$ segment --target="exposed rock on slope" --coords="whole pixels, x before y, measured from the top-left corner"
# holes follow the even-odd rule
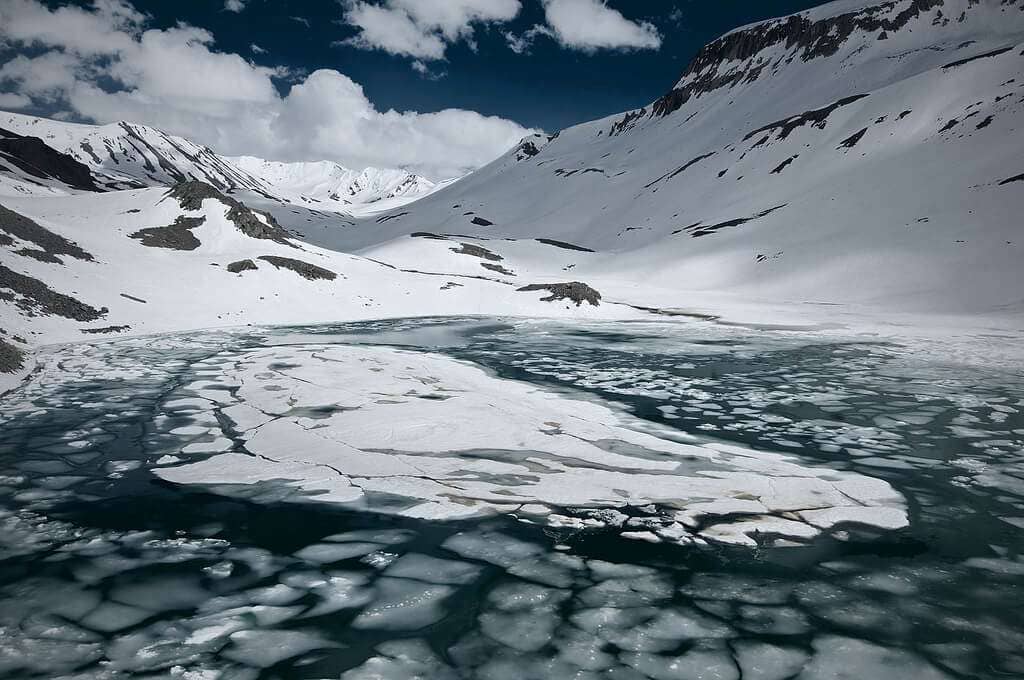
[[[9,300],[18,308],[28,315],[54,315],[81,322],[93,321],[102,317],[107,313],[107,309],[97,309],[71,296],[56,292],[44,283],[35,278],[13,271],[0,263],[0,300]]]
[[[24,352],[17,347],[0,337],[0,373],[14,373],[22,369],[24,365]]]
[[[602,297],[600,293],[583,282],[569,282],[567,283],[543,284],[532,284],[516,289],[521,292],[547,291],[551,294],[541,300],[546,301],[554,301],[567,299],[579,306],[585,301],[594,306],[598,306]]]
[[[56,180],[74,189],[89,191],[100,191],[89,168],[68,155],[55,150],[36,137],[28,137],[0,128],[0,162],[9,165],[27,175],[27,179],[44,180]]]
[[[32,220],[0,205],[0,245],[11,245],[15,242],[8,237],[6,244],[2,240],[4,234],[35,246],[43,253],[52,258],[64,255],[91,262],[92,256],[76,244],[44,228]],[[34,252],[24,248],[18,253]]]
[[[308,280],[327,280],[329,281],[337,279],[337,274],[321,267],[296,259],[278,256],[260,256],[259,259],[267,262],[280,269],[286,269],[294,272]]]
[[[192,234],[192,230],[202,225],[205,221],[205,217],[193,217],[179,216],[172,225],[142,229],[130,235],[130,238],[139,239],[145,246],[176,250],[191,251],[199,247],[202,243]]]
[[[232,197],[226,196],[214,187],[203,182],[193,180],[176,184],[167,195],[178,200],[183,209],[193,211],[201,209],[203,201],[207,199],[219,200],[229,208],[226,217],[243,233],[253,238],[273,240],[286,245],[291,245],[288,241],[290,235],[270,213],[258,213]]]

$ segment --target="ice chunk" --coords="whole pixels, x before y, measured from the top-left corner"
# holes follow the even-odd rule
[[[152,615],[151,611],[112,602],[105,602],[98,607],[80,621],[83,626],[101,632],[113,632],[134,626]]]
[[[109,597],[118,602],[153,611],[160,611],[192,608],[211,597],[211,593],[200,587],[196,579],[184,577],[150,577],[143,581],[116,586]]]
[[[387,576],[411,578],[438,584],[462,584],[470,582],[477,578],[481,571],[480,567],[463,562],[441,559],[422,554],[410,553],[403,556],[393,563],[385,572]]]
[[[453,588],[443,585],[429,585],[409,579],[382,577],[376,581],[377,597],[354,621],[352,625],[357,628],[365,628],[395,630],[415,630],[437,622],[446,615],[442,606],[443,600],[453,592]]]
[[[337,646],[313,634],[297,631],[264,630],[246,630],[231,634],[230,639],[232,644],[222,651],[223,656],[243,664],[265,668],[272,666],[284,660],[292,658],[313,650]]]
[[[450,668],[440,661],[427,644],[419,640],[385,642],[377,648],[378,655],[370,658],[360,666],[342,674],[341,680],[455,680],[462,676],[457,674]]]
[[[372,543],[343,543],[339,544],[327,543],[309,545],[295,553],[296,558],[319,564],[327,564],[365,555],[375,551],[383,546]]]
[[[812,643],[816,653],[799,676],[799,680],[860,680],[864,678],[912,678],[916,680],[952,680],[952,676],[946,674],[915,654],[901,650],[888,648],[852,638],[836,636],[820,636]]]
[[[802,649],[787,647],[781,647],[765,643],[750,641],[742,641],[734,644],[737,661],[742,671],[742,679],[747,680],[785,680],[794,676],[804,665],[810,656]]]
[[[632,653],[622,655],[623,661],[653,680],[739,680],[740,674],[729,653],[725,651],[709,651],[693,650],[682,656],[674,657]]]

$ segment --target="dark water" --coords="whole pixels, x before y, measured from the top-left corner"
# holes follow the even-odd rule
[[[1016,369],[951,364],[936,348],[852,338],[727,328],[708,323],[574,325],[543,322],[464,319],[427,319],[129,340],[56,352],[33,383],[0,401],[0,677],[25,678],[592,678],[622,679],[1001,678],[1024,676],[1024,379]],[[210,357],[280,342],[338,344],[379,343],[448,354],[509,378],[616,404],[650,422],[887,480],[908,499],[910,528],[894,532],[852,531],[799,545],[685,547],[627,541],[608,531],[543,528],[506,518],[437,523],[294,501],[286,487],[265,481],[227,496],[161,482],[148,468],[169,443],[162,433],[194,422],[172,405]]]

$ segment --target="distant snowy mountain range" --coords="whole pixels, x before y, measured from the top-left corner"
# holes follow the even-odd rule
[[[45,144],[87,166],[96,176],[97,185],[106,189],[141,188],[147,186],[169,186],[186,180],[199,180],[225,191],[250,191],[271,198],[338,211],[388,200],[392,206],[415,199],[435,190],[436,183],[402,170],[369,168],[359,171],[351,170],[329,161],[289,163],[274,162],[248,156],[229,158],[218,155],[206,147],[151,127],[123,121],[100,126],[69,123],[13,113],[0,113],[0,129],[23,136],[38,138]],[[39,191],[29,186],[25,191]]]
[[[135,333],[232,324],[332,320],[418,314],[537,314],[620,318],[659,314],[753,319],[772,324],[815,321],[843,323],[895,314],[905,329],[907,314],[956,316],[990,328],[1018,324],[1024,309],[1024,133],[1024,0],[841,0],[816,9],[736,29],[704,48],[670,90],[646,107],[546,135],[531,136],[491,164],[454,183],[436,186],[400,171],[351,172],[330,163],[281,164],[249,158],[226,159],[187,140],[131,123],[86,126],[0,113],[0,328],[32,345],[80,337],[82,333]]]
[[[228,162],[276,189],[290,192],[296,196],[305,197],[313,202],[346,205],[364,205],[397,199],[415,199],[432,192],[438,186],[430,180],[403,170],[393,169],[366,168],[360,171],[351,170],[329,161],[284,163],[265,160],[250,156],[226,157]]]

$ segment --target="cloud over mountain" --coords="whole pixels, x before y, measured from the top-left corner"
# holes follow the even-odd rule
[[[210,31],[184,24],[165,29],[148,28],[147,17],[122,0],[96,0],[90,8],[65,6],[54,10],[36,0],[0,0],[0,38],[11,45],[34,48],[0,66],[0,85],[7,93],[8,105],[26,107],[30,98],[35,105],[101,123],[127,118],[188,136],[227,154],[256,153],[264,157],[288,161],[329,158],[349,167],[404,167],[434,179],[457,175],[490,161],[529,132],[515,122],[456,108],[429,113],[381,111],[368,99],[360,85],[336,70],[319,70],[299,79],[288,69],[258,65],[237,54],[218,51]],[[482,14],[481,3],[463,2],[444,8],[409,10],[447,40],[470,35],[460,23],[463,17],[495,15],[505,3],[504,12],[518,11],[518,0],[494,0],[488,14]]]

